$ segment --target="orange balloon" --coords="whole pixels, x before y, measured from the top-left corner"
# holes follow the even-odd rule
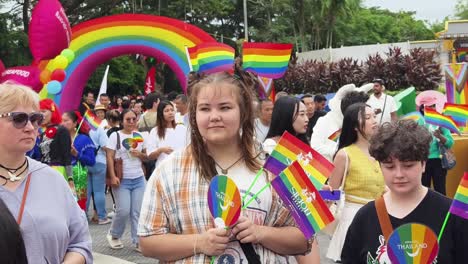
[[[51,79],[51,71],[46,69],[44,69],[40,74],[40,80],[42,84],[44,84],[48,83]]]

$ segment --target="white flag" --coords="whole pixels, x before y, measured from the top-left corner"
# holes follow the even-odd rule
[[[101,84],[100,89],[98,95],[98,99],[96,103],[96,105],[100,105],[99,100],[100,95],[106,93],[107,93],[107,77],[109,69],[109,65],[107,65],[103,78]]]

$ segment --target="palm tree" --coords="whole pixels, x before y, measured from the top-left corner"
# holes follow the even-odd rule
[[[335,25],[337,17],[341,15],[345,16],[349,16],[351,14],[361,6],[361,0],[323,0],[319,2],[321,2],[322,6],[322,13],[324,17],[326,22],[327,34],[326,43],[326,47],[332,46],[333,40],[333,32]]]

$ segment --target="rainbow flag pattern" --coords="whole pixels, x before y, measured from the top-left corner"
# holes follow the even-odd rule
[[[333,133],[333,134],[328,137],[328,139],[334,141],[334,142],[338,142],[338,140],[341,134],[341,129],[338,130]]]
[[[312,236],[334,220],[334,218],[329,209],[314,186],[298,161],[295,161],[274,179],[271,184],[290,211],[299,228],[307,239],[310,239]]]
[[[292,44],[266,43],[255,43],[243,42],[243,66],[244,70],[255,73],[259,76],[275,79],[281,78],[287,70],[293,46]]]
[[[235,50],[231,47],[227,45],[222,43],[212,42],[206,42],[187,49],[189,55],[190,61],[191,66],[193,71],[200,73],[211,74],[211,73],[220,72],[226,71],[232,73],[234,69],[234,64]]]
[[[451,117],[455,122],[459,128],[461,127],[465,127],[467,123],[468,119],[468,105],[467,105],[447,103],[444,105],[443,114]]]
[[[98,119],[91,110],[87,109],[84,115],[84,119],[89,126],[92,130],[97,130],[99,127],[101,123],[101,120]]]
[[[439,246],[436,234],[428,227],[424,225],[416,223],[409,223],[400,226],[395,230],[393,232],[388,239],[387,246],[387,252],[392,264],[393,263],[398,264],[425,264],[432,263],[437,256],[439,250]]]
[[[400,117],[400,119],[405,120],[412,120],[416,122],[417,122],[424,119],[424,116],[418,111],[414,111]]]
[[[266,169],[275,175],[278,175],[294,161],[299,160],[299,161],[309,176],[312,182],[317,189],[321,189],[331,173],[334,167],[334,165],[320,154],[314,150],[308,145],[298,139],[286,131],[283,134],[276,146],[264,164],[264,168]]]
[[[424,116],[426,123],[449,129],[451,132],[455,133],[460,134],[460,132],[454,120],[449,116],[444,115],[439,113],[435,110],[430,108],[425,108],[424,112],[425,114]]]
[[[240,193],[236,185],[233,180],[228,177],[224,175],[217,175],[211,180],[210,185],[208,191],[208,206],[211,213],[216,223],[221,219],[224,223],[224,227],[230,227],[234,225],[237,221],[240,215],[241,209],[241,200]]]
[[[466,171],[458,187],[451,206],[449,210],[449,212],[465,219],[468,219],[468,174]]]

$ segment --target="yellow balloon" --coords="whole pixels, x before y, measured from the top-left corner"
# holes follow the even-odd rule
[[[65,56],[61,55],[60,55],[56,57],[55,57],[53,61],[55,67],[54,70],[57,69],[65,69],[68,65],[68,60]]]

